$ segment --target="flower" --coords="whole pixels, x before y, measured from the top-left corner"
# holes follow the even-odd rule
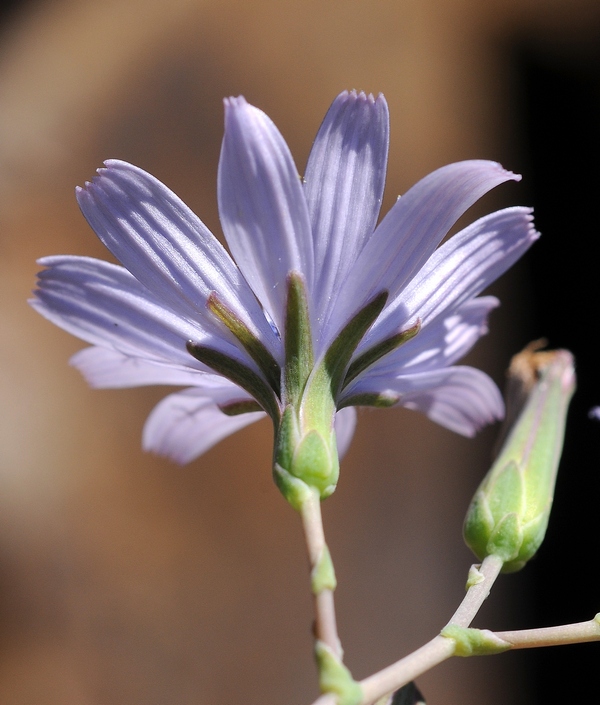
[[[143,447],[185,464],[226,436],[268,414],[276,429],[275,465],[319,485],[324,496],[335,486],[337,451],[344,453],[354,432],[357,405],[409,407],[465,437],[503,415],[503,402],[495,384],[482,371],[455,364],[487,330],[486,318],[499,301],[478,294],[517,260],[537,238],[529,209],[515,206],[481,218],[439,246],[449,230],[473,203],[499,183],[520,179],[492,161],[465,161],[439,168],[412,187],[377,224],[383,194],[389,139],[388,109],[384,98],[344,91],[334,100],[318,133],[302,180],[281,134],[267,116],[240,97],[226,100],[225,132],[218,171],[218,206],[230,255],[206,227],[164,184],[135,166],[112,159],[76,194],[81,210],[96,234],[123,266],[85,257],[57,256],[40,259],[43,270],[31,305],[49,320],[91,344],[71,359],[92,386],[101,388],[161,384],[186,387],[162,399],[148,418],[143,433]],[[320,471],[318,457],[332,467]]]

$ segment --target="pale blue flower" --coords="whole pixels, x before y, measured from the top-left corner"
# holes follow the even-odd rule
[[[398,405],[420,410],[437,423],[466,436],[503,415],[503,402],[494,382],[478,369],[454,365],[486,331],[487,314],[499,304],[493,296],[476,297],[525,252],[537,237],[528,208],[511,207],[480,219],[439,246],[456,221],[488,190],[516,176],[490,161],[465,161],[438,169],[411,188],[376,225],[383,196],[389,139],[388,110],[384,98],[344,92],[334,101],[317,135],[303,180],[279,131],[266,115],[240,97],[226,100],[225,132],[218,173],[218,202],[223,232],[232,256],[185,205],[158,180],[133,165],[111,159],[77,194],[80,208],[97,235],[123,266],[85,257],[57,256],[44,258],[33,305],[46,318],[92,345],[71,359],[92,386],[101,388],[161,384],[186,387],[167,396],[152,412],[143,431],[143,447],[185,464],[226,436],[269,413],[278,429],[285,406],[294,404],[299,418],[303,416],[301,397],[335,339],[342,342],[330,353],[326,367],[340,360],[332,395],[334,423],[340,453],[348,447],[355,426],[355,405]],[[293,331],[301,337],[304,353],[295,356]],[[311,322],[290,327],[291,312]],[[366,322],[356,323],[360,311],[368,311]],[[300,303],[290,303],[293,291]]]

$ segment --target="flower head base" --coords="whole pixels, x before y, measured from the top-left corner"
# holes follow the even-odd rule
[[[449,229],[478,198],[501,182],[519,178],[490,161],[466,161],[440,168],[413,186],[377,225],[384,187],[389,137],[386,100],[352,92],[336,97],[317,135],[302,181],[280,132],[264,113],[237,97],[226,100],[225,134],[218,173],[218,201],[223,231],[234,260],[202,223],[169,189],[144,171],[113,159],[77,195],[83,215],[123,267],[88,258],[63,256],[45,258],[33,306],[44,316],[93,345],[72,359],[91,384],[100,388],[163,384],[187,387],[166,397],[151,414],[144,429],[144,447],[182,462],[189,462],[230,433],[268,414],[275,426],[274,469],[280,488],[315,486],[323,497],[332,492],[338,477],[338,458],[350,443],[355,423],[355,406],[403,406],[420,410],[437,422],[466,436],[503,415],[502,399],[494,383],[479,370],[454,365],[486,331],[487,314],[499,303],[494,297],[477,295],[522,255],[537,237],[527,208],[508,208],[480,219],[440,246]]]

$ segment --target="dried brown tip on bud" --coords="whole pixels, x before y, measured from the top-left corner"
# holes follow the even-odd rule
[[[506,373],[505,399],[506,407],[505,418],[494,448],[494,457],[498,454],[507,435],[524,406],[532,389],[539,379],[542,371],[559,357],[569,353],[564,350],[542,350],[549,344],[545,337],[531,342],[521,351],[512,357]]]

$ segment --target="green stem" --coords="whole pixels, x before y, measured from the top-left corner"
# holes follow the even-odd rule
[[[499,574],[503,566],[503,560],[495,555],[489,555],[483,561],[480,567],[473,566],[469,572],[468,587],[466,595],[448,623],[463,627],[468,627],[486,599],[489,595],[492,586]]]
[[[320,497],[318,491],[312,488],[299,508],[301,516],[307,548],[311,574],[315,614],[315,638],[327,646],[341,662],[343,653],[337,631],[333,592],[335,588],[335,580],[329,552],[325,542],[320,505]]]

